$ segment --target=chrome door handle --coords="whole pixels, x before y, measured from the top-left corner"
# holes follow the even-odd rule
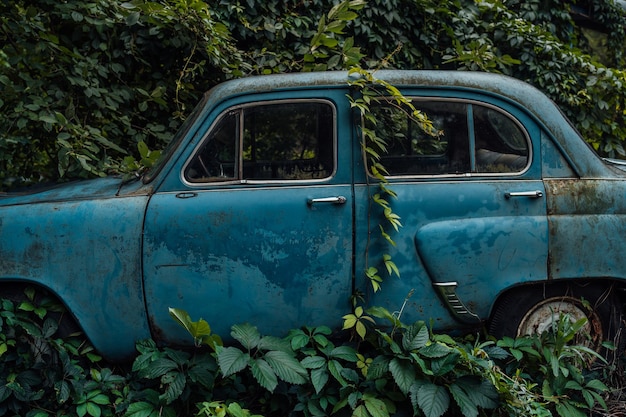
[[[345,204],[347,201],[346,197],[342,196],[338,196],[334,197],[314,198],[312,198],[307,200],[307,205],[312,205],[316,203],[324,203],[341,204]]]
[[[505,194],[505,198],[508,199],[512,197],[520,197],[535,198],[539,198],[543,197],[543,192],[539,190],[538,190],[533,191],[511,192],[506,192]]]

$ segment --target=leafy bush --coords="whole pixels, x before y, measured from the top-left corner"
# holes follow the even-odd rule
[[[0,187],[5,188],[21,183],[99,176],[137,167],[121,163],[126,156],[139,157],[137,145],[144,142],[150,149],[162,149],[203,92],[226,78],[255,74],[301,71],[307,69],[345,69],[356,63],[367,69],[383,65],[408,69],[463,69],[501,72],[532,83],[556,101],[595,148],[607,156],[623,156],[626,131],[624,67],[624,13],[612,0],[598,0],[589,5],[595,24],[605,31],[603,51],[593,49],[581,26],[576,25],[569,12],[570,4],[552,0],[513,1],[431,0],[351,0],[348,7],[337,11],[330,0],[285,1],[281,0],[212,1],[192,0],[136,0],[124,3],[90,0],[68,2],[20,0],[0,2],[0,84],[3,90],[0,99]],[[391,50],[398,49],[389,60]]]
[[[237,50],[232,46],[226,26],[213,20],[207,4],[201,1],[133,2],[124,3],[94,0],[73,2],[12,0],[0,2],[0,83],[2,90],[0,101],[0,120],[2,140],[0,144],[0,183],[5,185],[71,178],[101,176],[119,169],[120,161],[129,153],[134,154],[138,143],[145,142],[152,148],[163,148],[184,117],[206,89],[223,79],[230,71],[239,66]]]
[[[126,366],[106,364],[76,332],[60,339],[58,321],[65,314],[60,306],[47,296],[27,290],[21,301],[2,300],[0,312],[0,415],[17,415],[31,417],[70,415],[99,417],[120,415],[131,417],[195,415],[199,417],[218,416],[246,417],[255,413],[265,415],[343,416],[348,415],[383,417],[391,415],[454,416],[582,416],[590,410],[606,409],[605,399],[608,389],[598,377],[598,371],[584,371],[586,361],[599,358],[593,351],[570,343],[582,323],[573,323],[563,316],[550,331],[540,336],[482,341],[432,333],[424,323],[402,324],[386,310],[378,308],[368,311],[373,316],[389,320],[389,328],[372,328],[364,342],[356,343],[343,339],[326,327],[294,329],[284,338],[264,336],[251,324],[233,326],[231,335],[237,343],[224,347],[205,321],[194,322],[183,310],[172,310],[172,316],[189,331],[195,341],[208,347],[186,351],[160,347],[150,340],[137,343],[138,354],[133,363]]]

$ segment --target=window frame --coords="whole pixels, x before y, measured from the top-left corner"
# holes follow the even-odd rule
[[[221,111],[214,119],[209,127],[184,163],[180,172],[181,181],[188,187],[197,188],[201,187],[221,185],[246,184],[259,184],[312,183],[327,182],[337,174],[338,164],[337,127],[337,109],[335,103],[328,99],[318,98],[304,99],[288,99],[266,100],[244,103],[231,106]],[[330,108],[332,124],[331,131],[332,139],[332,169],[329,175],[322,178],[304,179],[243,179],[239,178],[220,181],[218,180],[193,182],[188,180],[185,174],[187,169],[194,159],[198,152],[200,152],[215,129],[220,122],[234,112],[242,112],[249,108],[271,105],[288,104],[294,104],[303,103],[307,104],[318,103],[326,105]],[[239,132],[238,142],[236,145],[237,159],[236,164],[238,168],[238,175],[243,175],[243,142],[245,126],[245,119],[241,117],[238,128]]]
[[[423,174],[412,174],[384,175],[388,179],[423,178],[462,178],[485,177],[502,177],[521,176],[527,172],[530,168],[534,157],[533,142],[527,129],[521,121],[510,112],[492,103],[487,102],[474,99],[469,99],[449,97],[421,96],[414,96],[408,95],[406,96],[412,103],[421,101],[426,102],[433,101],[468,104],[466,115],[468,130],[468,145],[470,148],[470,171],[459,173]],[[520,171],[500,172],[473,172],[476,168],[476,149],[474,125],[474,110],[473,106],[479,106],[493,110],[500,113],[512,121],[519,129],[523,135],[526,141],[528,153],[526,165]],[[367,153],[363,150],[361,153],[368,177],[373,179],[376,177],[371,173],[367,159]],[[383,97],[382,105],[386,105],[387,100],[392,100],[392,97]],[[361,116],[361,126],[364,126],[365,120]],[[359,140],[364,141],[363,133]]]

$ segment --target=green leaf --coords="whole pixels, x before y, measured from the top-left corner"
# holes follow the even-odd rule
[[[431,344],[424,347],[419,350],[419,354],[425,357],[430,358],[439,358],[445,356],[451,352],[451,348],[443,344],[437,342]]]
[[[389,366],[389,370],[393,377],[395,382],[403,393],[406,394],[410,391],[409,390],[415,381],[416,377],[415,371],[411,362],[407,360],[395,357],[390,361]]]
[[[369,365],[368,370],[367,379],[374,380],[382,378],[384,374],[388,371],[389,367],[390,359],[387,357],[381,355],[375,357],[371,364]]]
[[[326,358],[319,356],[312,356],[304,358],[301,362],[301,364],[304,368],[309,369],[318,369],[324,366],[327,362]]]
[[[371,417],[389,417],[389,413],[386,406],[385,402],[375,397],[371,393],[367,393],[363,395],[362,400],[365,406]]]
[[[98,405],[91,402],[87,402],[86,405],[86,410],[89,415],[93,417],[100,417],[101,415],[101,410],[99,406]]]
[[[406,350],[414,350],[419,349],[425,346],[430,340],[430,335],[427,326],[422,322],[418,322],[409,327],[408,331],[403,335],[402,342],[403,348]]]
[[[463,376],[450,385],[450,391],[458,405],[462,408],[465,407],[469,409],[479,407],[486,409],[493,409],[499,406],[499,395],[497,390],[491,382],[487,380],[483,380],[478,377],[472,376]],[[465,417],[469,415],[464,413]]]
[[[432,360],[431,365],[431,369],[435,376],[442,376],[449,372],[453,371],[456,367],[459,361],[460,355],[458,352],[452,351],[447,355],[441,358],[437,358]]]
[[[477,406],[469,397],[466,392],[462,389],[455,383],[452,383],[449,388],[452,395],[455,401],[461,410],[461,414],[465,417],[478,417],[478,410]]]
[[[251,359],[249,355],[234,347],[228,347],[221,349],[217,355],[218,364],[222,373],[225,377],[236,373],[244,369],[248,364]]]
[[[568,401],[563,402],[557,403],[555,407],[558,414],[562,417],[585,417],[588,415],[582,411],[578,408]]]
[[[276,387],[278,383],[277,377],[271,366],[263,359],[257,359],[252,361],[251,366],[251,370],[254,377],[259,384],[270,392],[273,392]]]
[[[263,336],[259,341],[257,347],[258,349],[267,350],[277,350],[290,353],[294,353],[288,340],[280,338],[273,336]]]
[[[352,347],[348,346],[339,346],[335,348],[330,352],[330,357],[337,359],[342,359],[351,362],[357,362],[356,351]]]
[[[183,392],[186,385],[186,379],[185,374],[181,372],[177,372],[168,384],[164,393],[164,398],[166,399],[166,403],[170,404],[179,398]]]
[[[601,381],[597,379],[595,379],[588,381],[584,386],[588,389],[593,389],[600,392],[605,392],[609,390],[609,388]]]
[[[155,407],[154,405],[147,402],[138,402],[134,403],[131,403],[123,417],[155,417],[159,415],[159,407]]]
[[[329,375],[327,368],[323,367],[324,368],[320,368],[312,370],[310,375],[311,381],[316,392],[318,394],[320,393],[328,381]]]
[[[306,382],[307,372],[297,359],[285,352],[279,351],[270,351],[265,354],[264,357],[267,362],[276,373],[277,376],[282,380],[291,384],[302,384]]]
[[[110,401],[107,395],[100,393],[90,398],[89,401],[101,405],[106,405],[110,404]]]
[[[232,326],[231,331],[231,336],[242,344],[245,349],[250,350],[256,347],[259,343],[261,339],[261,335],[256,327],[248,323],[237,325]]]
[[[346,380],[345,380],[341,374],[343,368],[339,362],[335,360],[330,360],[327,365],[329,371],[332,376],[343,386],[344,386],[348,385]]]
[[[426,417],[440,417],[448,410],[450,401],[449,395],[445,387],[428,382],[421,386],[417,392],[417,400],[420,408]]]
[[[171,371],[177,368],[177,364],[173,361],[169,359],[165,358],[159,358],[149,363],[145,368],[141,369],[139,373],[140,377],[148,379],[153,379],[158,378],[170,371]]]

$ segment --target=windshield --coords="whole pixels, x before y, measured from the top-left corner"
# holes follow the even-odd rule
[[[186,136],[190,128],[198,117],[207,101],[209,95],[205,94],[200,102],[195,107],[185,120],[172,139],[168,144],[162,153],[159,159],[149,171],[144,175],[142,179],[145,184],[152,181],[161,170],[182,141]]]

